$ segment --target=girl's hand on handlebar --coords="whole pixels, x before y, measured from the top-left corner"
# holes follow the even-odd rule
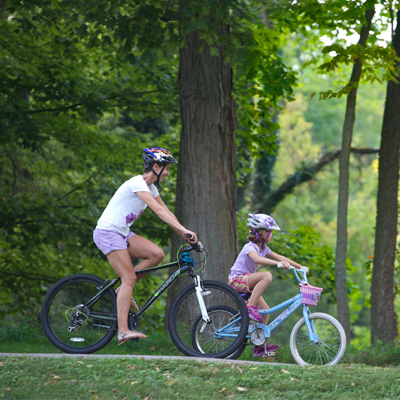
[[[278,268],[282,268],[286,270],[289,269],[298,269],[305,272],[307,275],[309,272],[309,268],[305,266],[300,266],[300,268],[295,267],[289,264],[288,262],[284,261],[283,262],[279,262],[277,265]]]
[[[280,262],[277,264],[278,268],[282,268],[286,270],[287,270],[291,268],[291,266],[287,261],[284,261]]]

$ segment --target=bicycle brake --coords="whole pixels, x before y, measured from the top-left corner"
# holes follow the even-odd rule
[[[201,294],[203,297],[211,294],[211,292],[210,291],[205,289],[204,286],[203,280],[200,280],[199,278],[199,285],[201,289]]]

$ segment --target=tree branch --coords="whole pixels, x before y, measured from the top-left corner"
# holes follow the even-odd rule
[[[33,274],[18,272],[17,273],[8,271],[0,270],[0,275],[7,276],[12,276],[18,278],[28,279],[30,281],[42,281],[50,283],[56,283],[59,278],[49,276],[41,274],[36,273],[36,272]]]
[[[258,212],[271,212],[288,194],[292,193],[295,187],[314,178],[315,176],[323,167],[337,159],[340,156],[341,148],[333,151],[326,153],[313,165],[304,166],[303,168],[289,176],[283,184],[276,190],[266,196]],[[360,154],[362,155],[379,153],[379,148],[351,148],[351,152],[355,154]]]
[[[23,112],[26,114],[34,114],[46,112],[53,112],[67,110],[86,105],[84,104],[86,103],[82,102],[66,106],[62,106],[54,108],[41,109],[35,110],[29,110]],[[131,96],[135,96],[145,94],[149,94],[158,92],[158,90],[152,90],[154,91],[136,92],[130,93],[117,95],[108,97],[103,100],[106,101],[117,99],[122,97]],[[155,103],[147,103],[145,104],[157,105],[159,105]]]

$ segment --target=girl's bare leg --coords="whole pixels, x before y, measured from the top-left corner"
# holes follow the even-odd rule
[[[257,305],[260,309],[269,309],[269,307],[263,298],[261,297],[258,302]],[[266,325],[268,324],[269,314],[259,314],[261,315],[263,319],[263,323]]]
[[[268,272],[256,272],[249,275],[248,281],[249,285],[249,288],[252,292],[251,296],[247,304],[251,306],[253,305],[257,305],[258,300],[262,295],[266,289],[270,284],[272,280],[272,275]]]

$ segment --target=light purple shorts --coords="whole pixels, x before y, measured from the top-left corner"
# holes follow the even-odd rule
[[[128,245],[127,241],[136,234],[132,232],[128,232],[130,233],[125,237],[119,233],[115,231],[111,231],[100,229],[95,229],[93,232],[93,239],[98,248],[106,255],[112,251],[116,250],[120,250],[127,249]]]

